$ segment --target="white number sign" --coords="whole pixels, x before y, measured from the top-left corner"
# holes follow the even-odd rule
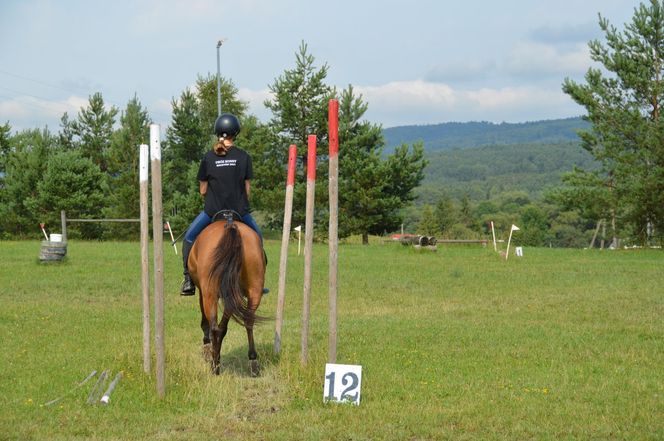
[[[332,401],[351,403],[355,405],[360,405],[361,375],[362,377],[362,366],[356,365],[351,365],[333,364],[327,363],[325,371],[325,380],[323,396],[325,402]]]

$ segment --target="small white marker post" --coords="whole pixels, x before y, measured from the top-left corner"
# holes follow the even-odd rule
[[[348,365],[327,363],[325,370],[325,381],[323,395],[324,402],[331,402],[348,403],[356,405],[360,404],[361,393],[362,365]]]
[[[298,251],[297,255],[299,256],[301,253],[301,236],[302,226],[300,225],[296,227],[293,230],[298,232]]]
[[[520,230],[520,228],[513,224],[512,224],[508,241],[508,243],[505,258],[505,260],[507,260],[509,256],[509,252],[510,244],[513,232],[516,231]]]

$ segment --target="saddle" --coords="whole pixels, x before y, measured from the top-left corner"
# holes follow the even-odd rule
[[[212,218],[212,222],[223,220],[227,221],[227,226],[229,226],[235,221],[242,222],[242,218],[240,214],[233,210],[219,210]]]

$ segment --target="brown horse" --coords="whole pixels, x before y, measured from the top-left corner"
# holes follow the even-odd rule
[[[258,365],[253,334],[253,325],[262,318],[255,315],[261,301],[265,275],[265,262],[259,235],[248,226],[240,222],[233,221],[232,216],[226,216],[226,220],[214,222],[204,229],[197,238],[191,250],[188,260],[188,266],[191,277],[199,291],[199,300],[202,316],[201,325],[204,335],[203,341],[205,345],[211,344],[211,366],[214,373],[219,375],[220,367],[220,354],[222,342],[227,332],[228,322],[232,318],[246,328],[249,348],[248,353],[251,375],[258,375]],[[218,324],[218,302],[220,298],[223,304],[223,314]]]

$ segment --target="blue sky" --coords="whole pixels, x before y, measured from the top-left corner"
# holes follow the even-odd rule
[[[584,111],[560,90],[564,77],[580,80],[591,65],[586,42],[602,37],[596,14],[600,13],[621,29],[630,21],[638,1],[618,0],[530,0],[476,1],[420,0],[338,0],[334,1],[300,0],[119,0],[111,1],[67,0],[0,0],[0,124],[8,121],[15,130],[45,126],[58,131],[61,114],[76,115],[92,93],[101,92],[106,102],[121,109],[136,94],[156,124],[169,125],[171,101],[194,83],[198,75],[216,74],[216,42],[226,37],[221,50],[221,75],[232,80],[253,113],[266,122],[271,116],[262,103],[269,95],[268,87],[282,72],[295,66],[295,54],[301,42],[306,42],[318,65],[329,64],[328,83],[341,89],[351,84],[370,106],[365,118],[386,127],[459,121],[521,122],[581,115]]]

